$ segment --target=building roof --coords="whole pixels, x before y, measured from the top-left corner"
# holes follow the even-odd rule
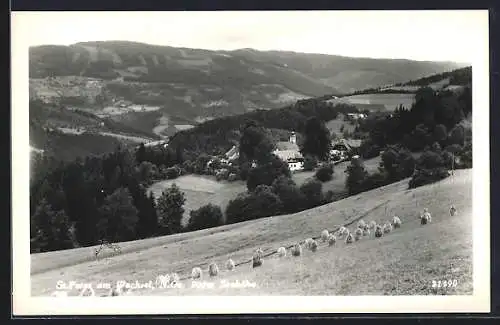
[[[281,141],[276,143],[276,150],[283,151],[288,150],[292,150],[299,151],[299,148],[297,144],[292,143],[288,141]]]
[[[302,158],[302,157],[301,153],[297,150],[278,150],[274,152],[281,160],[287,161],[290,159]]]
[[[361,144],[362,140],[356,139],[339,139],[341,140],[334,141],[332,144],[332,146],[343,145],[348,149],[357,148],[361,146]]]
[[[230,158],[234,156],[239,154],[239,150],[237,146],[234,146],[224,155],[228,158]]]

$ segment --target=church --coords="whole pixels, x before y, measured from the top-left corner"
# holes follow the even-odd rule
[[[302,170],[303,168],[304,159],[297,144],[297,140],[296,133],[292,132],[290,136],[289,141],[281,141],[276,144],[276,149],[272,152],[282,160],[288,163],[289,168],[291,171],[295,171]]]

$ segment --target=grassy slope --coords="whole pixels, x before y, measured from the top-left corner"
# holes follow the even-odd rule
[[[221,279],[257,282],[257,287],[252,289],[218,289],[202,290],[190,288],[190,280],[183,280],[184,289],[157,289],[153,291],[136,290],[135,294],[228,295],[371,295],[389,294],[394,295],[421,294],[472,294],[472,170],[459,170],[455,175],[438,183],[407,191],[407,180],[323,206],[291,215],[273,217],[189,233],[125,243],[121,243],[122,255],[96,261],[91,259],[93,248],[85,248],[32,255],[32,295],[45,295],[55,290],[55,280],[92,282],[121,280],[146,282],[161,274],[177,272],[184,278],[189,275],[192,267],[201,266],[207,278],[207,264],[213,260],[221,266],[229,256],[237,262],[247,262],[255,248],[262,247],[265,254],[283,245],[289,245],[306,238],[318,236],[323,229],[336,229],[339,225],[354,222],[365,213],[364,220],[386,221],[393,214],[399,215],[403,222],[402,227],[380,239],[366,238],[349,246],[338,241],[336,248],[321,244],[316,254],[305,250],[301,257],[287,257],[279,262],[274,255],[266,257],[262,268],[254,269],[248,264],[241,264],[232,272],[222,270],[216,281]],[[458,280],[457,288],[436,291],[431,288],[431,280],[450,279]],[[426,206],[433,215],[433,223],[423,227],[418,223],[418,212]],[[452,203],[457,207],[459,214],[452,218],[447,211]],[[105,292],[97,290],[97,296]]]
[[[330,132],[332,132],[337,135],[337,136],[342,137],[341,127],[344,126],[344,129],[348,131],[349,132],[353,132],[355,128],[356,127],[348,122],[350,121],[346,121],[343,115],[344,114],[339,114],[339,116],[335,119],[329,121],[325,123],[326,127],[328,128]]]

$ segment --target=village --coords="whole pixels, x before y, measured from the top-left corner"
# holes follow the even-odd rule
[[[288,163],[288,166],[291,172],[299,172],[304,170],[304,158],[297,143],[297,134],[293,130],[290,134],[288,141],[280,141],[276,143],[276,147],[273,153],[282,160]],[[357,158],[357,150],[361,144],[361,140],[357,139],[349,139],[339,138],[331,140],[331,146],[328,163],[337,164],[353,158]],[[217,157],[222,164],[232,165],[237,163],[239,156],[239,149],[237,145],[235,145],[221,157]],[[207,167],[210,167],[214,160],[215,157],[207,163]],[[216,173],[223,172],[223,167],[219,170],[215,170]],[[255,162],[253,162],[252,167],[255,167]]]

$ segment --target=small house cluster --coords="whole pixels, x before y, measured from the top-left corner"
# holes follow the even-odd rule
[[[344,161],[348,159],[355,153],[356,149],[360,147],[361,143],[361,140],[353,139],[340,139],[332,142],[332,146],[330,152],[330,160],[334,162],[340,162]]]
[[[355,120],[364,119],[368,116],[366,114],[362,113],[348,113],[347,116],[352,119]]]
[[[304,158],[297,143],[297,137],[295,132],[292,132],[288,141],[281,141],[276,144],[276,148],[272,153],[287,163],[291,172],[304,170]],[[355,154],[357,148],[359,148],[361,144],[361,140],[349,139],[340,139],[332,142],[330,153],[330,161],[339,162],[349,159]],[[235,145],[219,160],[225,164],[231,164],[239,158],[239,149],[237,145]],[[255,167],[255,163],[253,163],[251,167]]]

